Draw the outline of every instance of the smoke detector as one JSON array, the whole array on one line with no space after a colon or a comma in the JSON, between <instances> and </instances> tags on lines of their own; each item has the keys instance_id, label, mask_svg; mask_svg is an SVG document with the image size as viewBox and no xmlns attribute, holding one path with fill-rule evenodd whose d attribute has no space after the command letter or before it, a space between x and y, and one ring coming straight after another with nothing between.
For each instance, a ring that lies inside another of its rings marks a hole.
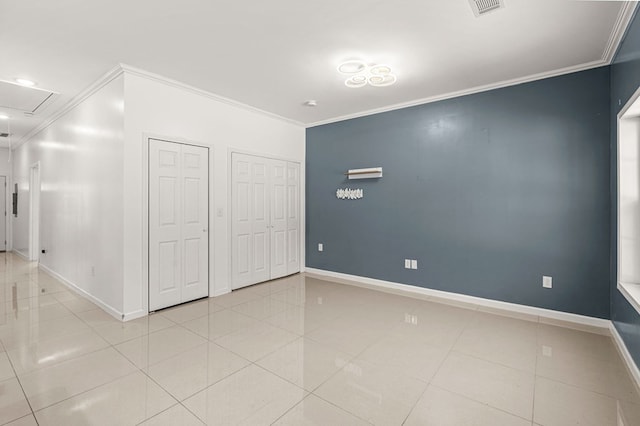
<instances>
[{"instance_id":1,"label":"smoke detector","mask_svg":"<svg viewBox=\"0 0 640 426\"><path fill-rule=\"evenodd\" d=\"M472 10L475 16L478 17L494 11L505 7L504 0L469 0Z\"/></svg>"}]
</instances>

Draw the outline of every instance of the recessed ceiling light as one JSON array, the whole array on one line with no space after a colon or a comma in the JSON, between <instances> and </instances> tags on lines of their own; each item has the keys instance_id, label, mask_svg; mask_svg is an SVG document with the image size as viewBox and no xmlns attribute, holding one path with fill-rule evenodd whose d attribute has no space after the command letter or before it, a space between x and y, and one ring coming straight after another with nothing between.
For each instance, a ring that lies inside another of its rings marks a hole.
<instances>
[{"instance_id":1,"label":"recessed ceiling light","mask_svg":"<svg viewBox=\"0 0 640 426\"><path fill-rule=\"evenodd\" d=\"M0 114L0 120L8 120L9 118L9 116L2 114Z\"/></svg>"},{"instance_id":2,"label":"recessed ceiling light","mask_svg":"<svg viewBox=\"0 0 640 426\"><path fill-rule=\"evenodd\" d=\"M357 60L353 60L342 63L338 67L338 71L343 74L347 75L356 74L365 70L366 65L363 61Z\"/></svg>"},{"instance_id":3,"label":"recessed ceiling light","mask_svg":"<svg viewBox=\"0 0 640 426\"><path fill-rule=\"evenodd\" d=\"M317 101L315 100L308 100L304 102L303 105L309 107L316 107L317 105Z\"/></svg>"},{"instance_id":4,"label":"recessed ceiling light","mask_svg":"<svg viewBox=\"0 0 640 426\"><path fill-rule=\"evenodd\" d=\"M24 86L30 87L35 85L35 82L32 81L27 79L17 78L15 80L16 84L17 83Z\"/></svg>"}]
</instances>

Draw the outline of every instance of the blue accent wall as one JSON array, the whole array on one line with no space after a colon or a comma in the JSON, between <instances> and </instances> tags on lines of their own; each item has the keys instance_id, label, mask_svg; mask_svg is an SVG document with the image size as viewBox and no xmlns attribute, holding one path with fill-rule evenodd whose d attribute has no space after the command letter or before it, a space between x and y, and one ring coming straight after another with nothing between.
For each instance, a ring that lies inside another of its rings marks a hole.
<instances>
[{"instance_id":1,"label":"blue accent wall","mask_svg":"<svg viewBox=\"0 0 640 426\"><path fill-rule=\"evenodd\" d=\"M311 128L306 133L306 266L315 268L608 319L610 314L610 81L609 66L573 74ZM343 174L347 169L382 166L384 175L381 179L347 180ZM363 188L365 197L360 200L338 200L335 195L337 188ZM418 259L418 270L404 270L404 259ZM553 290L542 288L542 275L553 275ZM317 244L324 243L324 252L318 252Z\"/></svg>"},{"instance_id":2,"label":"blue accent wall","mask_svg":"<svg viewBox=\"0 0 640 426\"><path fill-rule=\"evenodd\" d=\"M640 85L640 19L637 13L629 26L611 67L611 181L611 244L611 318L635 361L636 365L640 365L640 316L637 312L617 289L617 197L617 115Z\"/></svg>"}]
</instances>

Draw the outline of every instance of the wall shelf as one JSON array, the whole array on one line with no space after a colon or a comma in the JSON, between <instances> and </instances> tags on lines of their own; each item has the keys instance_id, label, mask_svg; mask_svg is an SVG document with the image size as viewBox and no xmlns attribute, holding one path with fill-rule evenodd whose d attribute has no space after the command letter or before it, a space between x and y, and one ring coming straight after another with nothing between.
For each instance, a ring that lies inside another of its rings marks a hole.
<instances>
[{"instance_id":1,"label":"wall shelf","mask_svg":"<svg viewBox=\"0 0 640 426\"><path fill-rule=\"evenodd\" d=\"M373 167L375 168L352 169L348 170L345 174L349 179L359 179L378 178L382 178L382 167Z\"/></svg>"}]
</instances>

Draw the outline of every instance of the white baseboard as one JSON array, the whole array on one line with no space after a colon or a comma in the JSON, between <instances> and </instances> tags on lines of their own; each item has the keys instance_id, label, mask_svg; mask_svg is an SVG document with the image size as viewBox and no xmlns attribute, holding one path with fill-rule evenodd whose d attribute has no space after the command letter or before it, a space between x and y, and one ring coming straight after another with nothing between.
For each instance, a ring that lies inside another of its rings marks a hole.
<instances>
[{"instance_id":1,"label":"white baseboard","mask_svg":"<svg viewBox=\"0 0 640 426\"><path fill-rule=\"evenodd\" d=\"M461 294L431 289L393 282L346 274L306 267L306 274L311 276L326 277L348 284L380 290L412 297L427 298L437 298L483 307L501 310L553 320L602 329L603 332L609 329L610 324L609 320L535 307L488 299Z\"/></svg>"},{"instance_id":2,"label":"white baseboard","mask_svg":"<svg viewBox=\"0 0 640 426\"><path fill-rule=\"evenodd\" d=\"M26 261L30 261L27 255L18 250L12 250L12 253L16 254L17 256Z\"/></svg>"},{"instance_id":3,"label":"white baseboard","mask_svg":"<svg viewBox=\"0 0 640 426\"><path fill-rule=\"evenodd\" d=\"M613 322L614 321L610 321L610 332L618 350L635 382L636 388L640 393L640 370L634 361L623 340L615 326Z\"/></svg>"},{"instance_id":4,"label":"white baseboard","mask_svg":"<svg viewBox=\"0 0 640 426\"><path fill-rule=\"evenodd\" d=\"M148 315L148 312L147 312L143 310L139 310L137 311L132 312L124 314L123 313L122 319L124 322L144 317Z\"/></svg>"},{"instance_id":5,"label":"white baseboard","mask_svg":"<svg viewBox=\"0 0 640 426\"><path fill-rule=\"evenodd\" d=\"M71 290L77 294L87 299L100 307L109 314L120 321L124 320L124 315L120 312L114 308L92 295L88 293L79 287L56 272L52 270L43 264L39 264L38 268L47 274L56 279L66 286Z\"/></svg>"}]
</instances>

